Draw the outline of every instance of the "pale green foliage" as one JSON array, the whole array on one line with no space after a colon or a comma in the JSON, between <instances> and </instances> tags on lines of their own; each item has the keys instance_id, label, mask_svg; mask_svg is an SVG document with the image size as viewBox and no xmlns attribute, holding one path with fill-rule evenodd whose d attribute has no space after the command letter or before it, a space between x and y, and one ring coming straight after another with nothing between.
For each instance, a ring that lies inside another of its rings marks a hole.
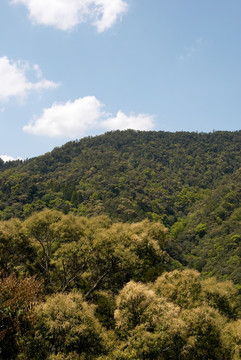
<instances>
[{"instance_id":1,"label":"pale green foliage","mask_svg":"<svg viewBox=\"0 0 241 360\"><path fill-rule=\"evenodd\" d=\"M71 352L75 352L77 354L88 354L92 356L96 355L102 352L104 348L104 331L95 316L95 307L84 301L81 294L73 292L69 294L56 294L48 298L46 302L38 306L35 310L35 314L38 320L36 327L36 332L44 344L46 353L49 354L55 355L59 353L68 354Z\"/></svg>"},{"instance_id":2,"label":"pale green foliage","mask_svg":"<svg viewBox=\"0 0 241 360\"><path fill-rule=\"evenodd\" d=\"M52 233L53 235L53 229L51 229L51 225L53 228L53 224L58 222L63 216L62 212L51 210L46 210L48 209L41 211L40 213L36 213L26 220L24 223L25 232L31 237L33 241L35 241L40 244L48 240L53 238Z\"/></svg>"},{"instance_id":3,"label":"pale green foliage","mask_svg":"<svg viewBox=\"0 0 241 360\"><path fill-rule=\"evenodd\" d=\"M105 283L107 287L117 291L131 278L138 280L147 281L153 280L162 273L165 254L162 249L164 245L164 241L166 230L161 223L152 223L147 220L134 224L114 223L106 216L99 216L91 218L79 217L70 214L64 215L57 211L45 210L34 214L28 219L22 223L18 222L19 229L16 236L21 236L29 241L32 254L31 272L36 273L38 277L44 280L45 293L53 293L57 291L68 291L74 288L82 289L83 293L88 297Z\"/></svg>"},{"instance_id":4,"label":"pale green foliage","mask_svg":"<svg viewBox=\"0 0 241 360\"><path fill-rule=\"evenodd\" d=\"M241 306L240 300L238 296L238 292L231 281L217 282L216 278L213 277L208 279L201 281L202 290L204 295L205 301L211 306L218 309L222 314L231 318L236 318L241 309L240 308L240 304Z\"/></svg>"},{"instance_id":5,"label":"pale green foliage","mask_svg":"<svg viewBox=\"0 0 241 360\"><path fill-rule=\"evenodd\" d=\"M91 229L95 230L101 228L108 228L112 225L112 221L111 220L108 216L104 215L99 215L101 216L94 216L89 219L89 229ZM87 219L82 217L83 221Z\"/></svg>"},{"instance_id":6,"label":"pale green foliage","mask_svg":"<svg viewBox=\"0 0 241 360\"><path fill-rule=\"evenodd\" d=\"M185 325L183 321L179 318L180 308L170 303L166 299L158 297L148 286L131 281L122 289L117 299L117 307L115 314L116 323L118 331L123 339L123 341L118 350L114 352L116 359L166 359L174 355L184 345Z\"/></svg>"},{"instance_id":7,"label":"pale green foliage","mask_svg":"<svg viewBox=\"0 0 241 360\"><path fill-rule=\"evenodd\" d=\"M135 283L134 281L130 281L120 292L117 298L116 302L117 308L114 315L116 322L117 327L123 331L123 333L127 333L128 331L133 330L136 326L141 324L143 320L143 314L146 310L153 302L156 298L154 291L150 290L146 285L139 283Z\"/></svg>"},{"instance_id":8,"label":"pale green foliage","mask_svg":"<svg viewBox=\"0 0 241 360\"><path fill-rule=\"evenodd\" d=\"M20 220L16 219L12 219L8 221L1 221L0 224L0 269L9 275L13 269L20 271L22 271L22 266L26 257L26 253L30 258L31 254L28 252L30 247L29 245L29 241L25 238L21 232L22 225Z\"/></svg>"},{"instance_id":9,"label":"pale green foliage","mask_svg":"<svg viewBox=\"0 0 241 360\"><path fill-rule=\"evenodd\" d=\"M54 222L51 226L52 231L53 229L55 239L58 244L63 243L67 243L75 241L78 241L81 236L83 236L86 231L86 225L87 225L83 220L82 218L79 218L71 214L68 215L62 215L61 220L60 218L58 222Z\"/></svg>"},{"instance_id":10,"label":"pale green foliage","mask_svg":"<svg viewBox=\"0 0 241 360\"><path fill-rule=\"evenodd\" d=\"M117 308L115 312L116 325L124 334L132 330L138 325L145 324L146 328L151 331L158 328L167 326L171 318L173 322L178 316L179 312L179 308L170 303L167 302L166 299L160 298L146 285L132 281L131 281L120 291L116 302Z\"/></svg>"},{"instance_id":11,"label":"pale green foliage","mask_svg":"<svg viewBox=\"0 0 241 360\"><path fill-rule=\"evenodd\" d=\"M47 359L50 360L85 360L87 359L85 355L80 355L75 352L72 352L67 355L67 354L58 353L57 355L52 355Z\"/></svg>"},{"instance_id":12,"label":"pale green foliage","mask_svg":"<svg viewBox=\"0 0 241 360\"><path fill-rule=\"evenodd\" d=\"M227 324L223 331L223 335L222 340L227 352L226 357L231 360L240 360L241 358L241 320L236 320L238 321L232 322Z\"/></svg>"},{"instance_id":13,"label":"pale green foliage","mask_svg":"<svg viewBox=\"0 0 241 360\"><path fill-rule=\"evenodd\" d=\"M54 265L54 271L53 276L55 283L55 287L59 290L64 291L69 288L70 288L76 284L85 271L90 260L91 254L91 250L89 244L83 238L83 241L74 241L61 245L58 250L54 253L53 258L51 263Z\"/></svg>"},{"instance_id":14,"label":"pale green foliage","mask_svg":"<svg viewBox=\"0 0 241 360\"><path fill-rule=\"evenodd\" d=\"M133 224L129 224L117 223L113 224L108 228L97 228L95 235L91 243L91 258L89 263L89 267L91 271L90 283L93 283L91 291L99 287L103 280L108 281L108 285L117 288L123 285L126 281L126 277L141 278L146 277L147 268L150 271L157 266L159 273L162 272L163 254L162 247L166 229L160 224L152 224L150 221L146 220L139 223ZM88 291L87 296L90 295Z\"/></svg>"},{"instance_id":15,"label":"pale green foliage","mask_svg":"<svg viewBox=\"0 0 241 360\"><path fill-rule=\"evenodd\" d=\"M170 301L184 308L191 308L196 306L201 303L201 297L200 299L201 291L200 274L194 270L187 269L182 271L180 270L175 270L170 273L166 272L157 279L154 285L154 289L158 295L165 297Z\"/></svg>"},{"instance_id":16,"label":"pale green foliage","mask_svg":"<svg viewBox=\"0 0 241 360\"><path fill-rule=\"evenodd\" d=\"M186 310L182 314L182 318L185 322L187 330L187 342L182 353L183 359L192 360L204 360L209 359L222 360L224 359L223 346L222 341L221 332L225 324L225 320L218 312L218 311L206 305L195 308Z\"/></svg>"},{"instance_id":17,"label":"pale green foliage","mask_svg":"<svg viewBox=\"0 0 241 360\"><path fill-rule=\"evenodd\" d=\"M46 288L50 291L54 291L54 284L52 280L51 271L51 262L52 256L56 247L53 226L53 224L57 222L61 219L62 215L60 212L56 211L47 210L43 210L41 213L37 213L33 215L23 223L23 231L26 237L30 239L32 246L36 253L36 267L40 267L45 276Z\"/></svg>"},{"instance_id":18,"label":"pale green foliage","mask_svg":"<svg viewBox=\"0 0 241 360\"><path fill-rule=\"evenodd\" d=\"M202 281L198 272L190 270L167 272L159 277L154 285L146 285L130 281L120 292L117 298L115 316L117 331L122 342L114 350L108 359L136 359L167 360L171 359L196 360L229 360L232 353L232 359L238 359L237 354L241 348L241 341L239 337L240 323L225 328L228 319L222 315L222 306L218 307L215 302L210 303L209 307L206 301L207 289L213 287L214 294L225 296L231 305L233 297L236 293L235 289L229 282L219 283L215 278ZM230 298L228 299L228 290L230 290Z\"/></svg>"},{"instance_id":19,"label":"pale green foliage","mask_svg":"<svg viewBox=\"0 0 241 360\"><path fill-rule=\"evenodd\" d=\"M163 272L168 255L163 250L166 230L162 224L145 220L138 223L114 223L106 216L88 218L62 214L56 211L45 210L22 222L15 220L0 223L0 257L4 278L12 266L20 279L30 272L44 281L42 289L46 300L34 308L28 331L20 335L15 351L17 360L129 360L236 360L241 359L241 343L240 302L237 290L230 281L217 282L216 278L203 279L197 271L188 269ZM6 353L11 358L10 347L4 337ZM4 305L2 313L9 313L8 305ZM13 320L19 319L14 311Z\"/></svg>"},{"instance_id":20,"label":"pale green foliage","mask_svg":"<svg viewBox=\"0 0 241 360\"><path fill-rule=\"evenodd\" d=\"M147 220L134 224L128 224L118 223L114 224L109 228L97 232L93 242L93 246L98 252L100 260L102 259L106 260L110 256L114 262L121 263L125 268L129 268L135 265L141 269L145 265L145 261L149 253L152 253L161 259L163 254L162 250L165 234L165 228L160 224L153 224Z\"/></svg>"}]
</instances>

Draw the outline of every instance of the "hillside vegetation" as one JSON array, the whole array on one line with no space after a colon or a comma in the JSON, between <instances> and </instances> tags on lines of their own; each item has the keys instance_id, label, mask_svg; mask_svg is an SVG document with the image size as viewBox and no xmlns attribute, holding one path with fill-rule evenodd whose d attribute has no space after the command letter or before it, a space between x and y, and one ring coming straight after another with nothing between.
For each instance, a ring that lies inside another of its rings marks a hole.
<instances>
[{"instance_id":1,"label":"hillside vegetation","mask_svg":"<svg viewBox=\"0 0 241 360\"><path fill-rule=\"evenodd\" d=\"M174 259L183 264L193 267L210 275L217 275L241 285L241 274L239 270L241 250L240 241L241 193L240 189L241 157L241 131L233 132L194 133L180 132L175 133L157 132L144 132L128 130L112 132L99 136L81 139L80 141L71 142L42 156L22 162L0 163L0 192L1 196L0 217L3 221L15 216L24 220L34 212L47 208L84 216L108 215L113 221L136 222L147 218L153 221L161 221L169 230L169 240L166 245L166 249Z\"/></svg>"},{"instance_id":2,"label":"hillside vegetation","mask_svg":"<svg viewBox=\"0 0 241 360\"><path fill-rule=\"evenodd\" d=\"M79 141L71 142L44 155L27 161L2 164L0 176L1 206L0 217L5 220L13 216L22 217L27 217L34 211L47 207L61 210L66 213L70 211L83 215L108 214L111 218L125 221L138 221L149 216L155 220L160 219L168 226L172 225L180 215L187 214L193 204L203 196L208 189L214 189L222 179L232 174L241 167L241 132L217 132L209 134L193 133L138 132L130 131L118 131L91 138L85 138Z\"/></svg>"},{"instance_id":3,"label":"hillside vegetation","mask_svg":"<svg viewBox=\"0 0 241 360\"><path fill-rule=\"evenodd\" d=\"M0 163L0 359L7 360L63 360L126 360L167 360L171 359L204 360L241 360L241 185L241 132L186 133L144 132L128 130L112 132L71 142L42 156L24 161Z\"/></svg>"}]
</instances>

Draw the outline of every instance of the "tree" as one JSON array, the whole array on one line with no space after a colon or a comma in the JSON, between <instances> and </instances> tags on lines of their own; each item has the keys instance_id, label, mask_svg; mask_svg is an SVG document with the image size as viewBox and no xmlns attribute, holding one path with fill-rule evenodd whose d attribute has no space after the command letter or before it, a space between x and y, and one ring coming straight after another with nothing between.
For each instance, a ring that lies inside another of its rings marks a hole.
<instances>
[{"instance_id":1,"label":"tree","mask_svg":"<svg viewBox=\"0 0 241 360\"><path fill-rule=\"evenodd\" d=\"M36 253L36 258L35 267L36 271L39 268L44 278L45 282L45 286L48 291L54 291L55 287L52 277L51 270L51 262L54 251L56 246L55 242L54 229L52 229L54 223L58 222L62 218L62 214L57 211L43 210L42 212L36 213L24 222L23 229L26 237L30 239L32 246Z\"/></svg>"},{"instance_id":2,"label":"tree","mask_svg":"<svg viewBox=\"0 0 241 360\"><path fill-rule=\"evenodd\" d=\"M227 323L223 330L222 335L222 341L224 346L226 358L232 360L239 360L241 357L241 320L239 319L238 321L232 322Z\"/></svg>"},{"instance_id":3,"label":"tree","mask_svg":"<svg viewBox=\"0 0 241 360\"><path fill-rule=\"evenodd\" d=\"M240 310L241 312L241 305L240 298L238 294L238 290L235 287L231 281L218 282L215 277L207 279L201 281L202 291L204 293L205 301L208 305L214 308L218 309L219 312L229 318L234 319L241 315Z\"/></svg>"},{"instance_id":4,"label":"tree","mask_svg":"<svg viewBox=\"0 0 241 360\"><path fill-rule=\"evenodd\" d=\"M182 270L175 270L171 272L166 272L157 279L154 285L154 288L157 294L164 297L169 301L174 303L178 305L183 308L192 308L202 303L201 293L202 287L201 289L200 275L197 271L188 269Z\"/></svg>"},{"instance_id":5,"label":"tree","mask_svg":"<svg viewBox=\"0 0 241 360\"><path fill-rule=\"evenodd\" d=\"M82 295L76 291L68 294L56 294L48 297L46 301L35 308L35 315L37 318L35 326L35 337L32 344L32 350L38 353L32 353L32 358L37 359L62 359L62 356L68 356L72 353L74 359L81 355L85 356L89 359L95 359L97 356L106 351L105 341L107 341L104 330L95 316L95 307L84 301Z\"/></svg>"},{"instance_id":6,"label":"tree","mask_svg":"<svg viewBox=\"0 0 241 360\"><path fill-rule=\"evenodd\" d=\"M23 272L26 268L26 263L30 262L33 258L34 253L30 243L24 235L22 231L22 224L20 220L16 219L12 219L8 221L0 221L0 266L2 271L4 271L5 275L10 275L12 271Z\"/></svg>"},{"instance_id":7,"label":"tree","mask_svg":"<svg viewBox=\"0 0 241 360\"><path fill-rule=\"evenodd\" d=\"M31 327L34 319L33 316L32 309L39 299L40 283L33 278L18 279L13 273L8 277L1 277L0 280L0 359L15 359L18 353L21 352L24 347L24 339L31 330Z\"/></svg>"},{"instance_id":8,"label":"tree","mask_svg":"<svg viewBox=\"0 0 241 360\"><path fill-rule=\"evenodd\" d=\"M89 264L90 275L89 280L90 287L86 294L86 298L90 296L92 292L99 288L104 281L107 282L108 286L115 291L120 288L131 278L141 280L151 280L155 278L163 271L163 264L165 255L162 249L164 241L166 230L161 223L154 224L146 220L136 224L120 223L116 223L108 228L100 229L96 231L91 245L92 253Z\"/></svg>"},{"instance_id":9,"label":"tree","mask_svg":"<svg viewBox=\"0 0 241 360\"><path fill-rule=\"evenodd\" d=\"M115 348L113 358L120 359L161 359L159 360L176 358L181 352L185 343L185 323L179 318L180 312L180 308L170 303L164 298L159 297L146 285L131 281L121 290L117 298L117 307L115 315L117 330L122 340L121 344Z\"/></svg>"},{"instance_id":10,"label":"tree","mask_svg":"<svg viewBox=\"0 0 241 360\"><path fill-rule=\"evenodd\" d=\"M219 314L218 311L206 305L186 310L181 314L181 317L185 323L186 327L186 344L183 350L181 358L189 360L203 360L210 359L221 360L225 359L224 354L224 350L222 340L222 330L224 327L226 322L224 317Z\"/></svg>"}]
</instances>

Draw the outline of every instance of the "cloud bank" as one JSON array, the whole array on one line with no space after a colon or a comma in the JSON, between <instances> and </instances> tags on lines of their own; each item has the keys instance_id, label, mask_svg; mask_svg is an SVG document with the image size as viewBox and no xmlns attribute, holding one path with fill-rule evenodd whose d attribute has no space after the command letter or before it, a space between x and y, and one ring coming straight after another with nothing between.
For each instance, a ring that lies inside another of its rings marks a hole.
<instances>
[{"instance_id":1,"label":"cloud bank","mask_svg":"<svg viewBox=\"0 0 241 360\"><path fill-rule=\"evenodd\" d=\"M11 156L5 155L0 155L0 158L5 162L19 160L24 160L20 157L17 158L17 159Z\"/></svg>"},{"instance_id":2,"label":"cloud bank","mask_svg":"<svg viewBox=\"0 0 241 360\"><path fill-rule=\"evenodd\" d=\"M125 0L11 0L11 4L21 4L26 6L28 10L30 18L33 23L56 27L57 28L64 31L73 29L77 25L82 22L90 21L97 28L98 32L102 32L112 27L121 16L127 11L128 6Z\"/></svg>"},{"instance_id":3,"label":"cloud bank","mask_svg":"<svg viewBox=\"0 0 241 360\"><path fill-rule=\"evenodd\" d=\"M88 96L72 101L74 102L69 101L64 104L55 103L49 108L43 110L42 116L32 121L27 125L23 127L23 131L30 134L38 135L42 135L50 137L78 138L87 135L90 131L97 130L114 130L121 129L150 130L154 128L154 116L147 114L140 114L136 115L132 114L129 116L125 115L122 111L118 111L117 115L113 116L103 111L104 105L94 96Z\"/></svg>"},{"instance_id":4,"label":"cloud bank","mask_svg":"<svg viewBox=\"0 0 241 360\"><path fill-rule=\"evenodd\" d=\"M114 117L109 118L101 122L101 127L105 128L107 130L118 130L116 129L123 130L127 129L142 130L150 130L154 128L154 116L152 115L146 114L142 114L134 115L133 113L129 116L125 115L122 111L118 111L116 116Z\"/></svg>"},{"instance_id":5,"label":"cloud bank","mask_svg":"<svg viewBox=\"0 0 241 360\"><path fill-rule=\"evenodd\" d=\"M52 81L47 80L43 78L38 81L34 83L28 80L26 74L30 67L27 63L24 63L19 61L15 62L10 60L5 56L0 57L0 102L7 102L11 98L17 98L23 100L30 92L38 90L46 89L55 88L60 85ZM36 73L37 68L40 75L40 70L38 65L34 65L33 69Z\"/></svg>"},{"instance_id":6,"label":"cloud bank","mask_svg":"<svg viewBox=\"0 0 241 360\"><path fill-rule=\"evenodd\" d=\"M98 121L102 116L102 110L101 112L102 104L93 96L88 96L83 98L78 99L73 102L68 101L67 103L63 104L54 103L51 108L44 109L42 116L24 127L23 130L28 133L36 135L43 135L51 137L65 137L73 138L80 134L84 134L86 130L93 128L98 125Z\"/></svg>"}]
</instances>

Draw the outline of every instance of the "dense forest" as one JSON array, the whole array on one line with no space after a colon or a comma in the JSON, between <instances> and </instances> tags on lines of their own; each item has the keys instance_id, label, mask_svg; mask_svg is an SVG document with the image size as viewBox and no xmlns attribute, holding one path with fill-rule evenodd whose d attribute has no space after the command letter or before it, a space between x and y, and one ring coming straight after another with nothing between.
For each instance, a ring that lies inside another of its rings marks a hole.
<instances>
[{"instance_id":1,"label":"dense forest","mask_svg":"<svg viewBox=\"0 0 241 360\"><path fill-rule=\"evenodd\" d=\"M187 133L147 132L128 130L112 132L71 142L42 156L22 161L0 163L0 359L57 359L121 359L140 359L234 360L241 359L241 194L241 132Z\"/></svg>"}]
</instances>

